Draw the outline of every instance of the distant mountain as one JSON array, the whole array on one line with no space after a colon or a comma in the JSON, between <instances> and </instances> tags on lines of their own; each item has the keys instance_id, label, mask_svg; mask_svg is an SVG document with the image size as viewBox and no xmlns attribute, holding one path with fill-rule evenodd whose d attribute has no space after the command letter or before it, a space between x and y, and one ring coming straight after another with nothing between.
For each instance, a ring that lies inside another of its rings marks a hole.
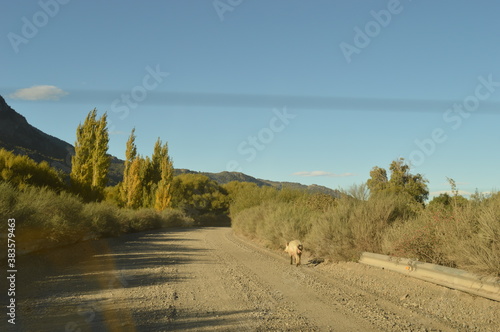
<instances>
[{"instance_id":1,"label":"distant mountain","mask_svg":"<svg viewBox=\"0 0 500 332\"><path fill-rule=\"evenodd\" d=\"M260 179L238 172L231 172L225 171L217 173L203 172L198 172L186 169L175 169L175 175L188 173L193 174L201 174L206 176L220 184L225 184L232 181L249 182L254 183L261 187L264 186L271 186L280 189L285 188L301 190L305 190L312 193L321 193L331 195L339 199L341 195L340 191L331 189L327 187L313 184L309 186L293 182L280 182Z\"/></svg>"},{"instance_id":2,"label":"distant mountain","mask_svg":"<svg viewBox=\"0 0 500 332\"><path fill-rule=\"evenodd\" d=\"M71 156L74 155L74 147L70 144L57 138L47 134L36 128L27 122L26 118L15 111L7 104L2 96L0 96L0 148L4 148L17 154L26 155L38 162L46 161L53 167L69 174L71 170ZM310 192L329 194L335 197L340 197L340 192L323 186L315 185L307 186L299 183L287 182L280 182L258 179L242 173L225 171L218 173L198 172L186 169L175 169L175 175L187 173L201 174L206 176L220 184L225 184L233 181L248 182L255 183L259 186L271 186L279 189L284 188L306 190ZM111 155L111 165L109 175L109 185L115 185L120 182L123 176L124 165L124 161Z\"/></svg>"}]
</instances>

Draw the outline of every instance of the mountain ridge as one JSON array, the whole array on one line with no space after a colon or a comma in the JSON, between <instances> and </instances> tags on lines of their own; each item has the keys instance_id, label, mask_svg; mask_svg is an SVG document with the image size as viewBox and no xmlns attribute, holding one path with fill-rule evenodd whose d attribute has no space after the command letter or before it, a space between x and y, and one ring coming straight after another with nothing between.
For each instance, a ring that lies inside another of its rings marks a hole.
<instances>
[{"instance_id":1,"label":"mountain ridge","mask_svg":"<svg viewBox=\"0 0 500 332\"><path fill-rule=\"evenodd\" d=\"M60 170L66 174L69 174L71 170L71 158L74 154L74 147L69 143L43 132L29 123L25 117L10 107L6 102L4 98L0 95L0 148L4 148L17 154L26 155L37 162L46 161L53 167ZM285 188L304 190L315 193L322 193L331 195L335 197L340 197L340 192L327 187L316 185L306 185L294 182L284 182L260 179L251 176L240 172L232 172L224 171L217 173L195 171L187 169L175 169L175 175L184 174L202 174L217 182L221 185L232 181L249 182L257 184L259 186L271 186L280 189ZM114 156L111 156L111 162L108 185L115 185L120 182L123 176L124 161Z\"/></svg>"}]
</instances>

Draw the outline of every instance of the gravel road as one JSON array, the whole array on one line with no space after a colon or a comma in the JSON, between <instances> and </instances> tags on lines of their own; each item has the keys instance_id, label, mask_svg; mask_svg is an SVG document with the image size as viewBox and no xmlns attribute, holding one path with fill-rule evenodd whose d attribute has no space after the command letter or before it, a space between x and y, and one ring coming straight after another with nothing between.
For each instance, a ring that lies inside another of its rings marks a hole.
<instances>
[{"instance_id":1,"label":"gravel road","mask_svg":"<svg viewBox=\"0 0 500 332\"><path fill-rule=\"evenodd\" d=\"M410 278L396 273L354 263L349 263L291 266L286 253L271 251L233 234L232 229L222 227L167 230L127 235L119 238L92 241L17 258L18 273L16 283L16 325L8 324L5 315L0 325L0 331L246 331L500 331L497 319L500 309L500 303ZM2 279L0 300L6 304L7 283ZM307 247L302 262L308 263Z\"/></svg>"}]
</instances>

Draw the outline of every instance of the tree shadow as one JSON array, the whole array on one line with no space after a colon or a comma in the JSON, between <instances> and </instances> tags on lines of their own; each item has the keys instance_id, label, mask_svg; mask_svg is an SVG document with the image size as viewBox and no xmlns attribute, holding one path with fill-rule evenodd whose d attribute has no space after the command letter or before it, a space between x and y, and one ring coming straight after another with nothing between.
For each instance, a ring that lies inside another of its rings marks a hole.
<instances>
[{"instance_id":1,"label":"tree shadow","mask_svg":"<svg viewBox=\"0 0 500 332\"><path fill-rule=\"evenodd\" d=\"M136 318L137 323L136 327L138 331L188 331L211 330L218 329L216 330L238 331L247 330L252 325L257 325L257 322L252 322L250 316L253 310L233 310L211 311L200 311L194 310L186 312L178 311L175 307L171 306L165 310L155 310L142 314L147 317L140 317ZM242 315L247 316L247 319L242 319Z\"/></svg>"},{"instance_id":2,"label":"tree shadow","mask_svg":"<svg viewBox=\"0 0 500 332\"><path fill-rule=\"evenodd\" d=\"M17 327L26 326L22 330L63 330L85 331L84 326L109 322L115 320L121 324L135 325L135 320L130 316L125 322L122 316L132 315L127 303L107 303L114 300L112 296L105 295L117 289L177 283L185 281L190 276L182 275L176 267L196 261L203 261L203 256L210 254L210 249L199 249L189 245L197 240L188 238L183 234L194 229L177 229L173 231L157 231L128 234L121 237L84 242L60 248L46 250L19 257L16 262L18 270L16 281ZM0 302L7 303L6 291L1 293ZM8 289L7 284L2 279L2 289Z\"/></svg>"}]
</instances>

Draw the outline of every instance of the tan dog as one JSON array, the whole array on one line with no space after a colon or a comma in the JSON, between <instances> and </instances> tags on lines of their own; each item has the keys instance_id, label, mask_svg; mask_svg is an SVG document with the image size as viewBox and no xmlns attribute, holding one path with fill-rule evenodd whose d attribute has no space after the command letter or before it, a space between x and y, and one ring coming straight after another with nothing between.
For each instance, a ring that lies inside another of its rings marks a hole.
<instances>
[{"instance_id":1,"label":"tan dog","mask_svg":"<svg viewBox=\"0 0 500 332\"><path fill-rule=\"evenodd\" d=\"M303 251L303 247L302 243L298 240L294 240L289 242L288 242L284 251L288 253L290 256L290 264L293 265L293 261L295 257L295 262L296 266L300 265L300 261L302 252Z\"/></svg>"}]
</instances>

